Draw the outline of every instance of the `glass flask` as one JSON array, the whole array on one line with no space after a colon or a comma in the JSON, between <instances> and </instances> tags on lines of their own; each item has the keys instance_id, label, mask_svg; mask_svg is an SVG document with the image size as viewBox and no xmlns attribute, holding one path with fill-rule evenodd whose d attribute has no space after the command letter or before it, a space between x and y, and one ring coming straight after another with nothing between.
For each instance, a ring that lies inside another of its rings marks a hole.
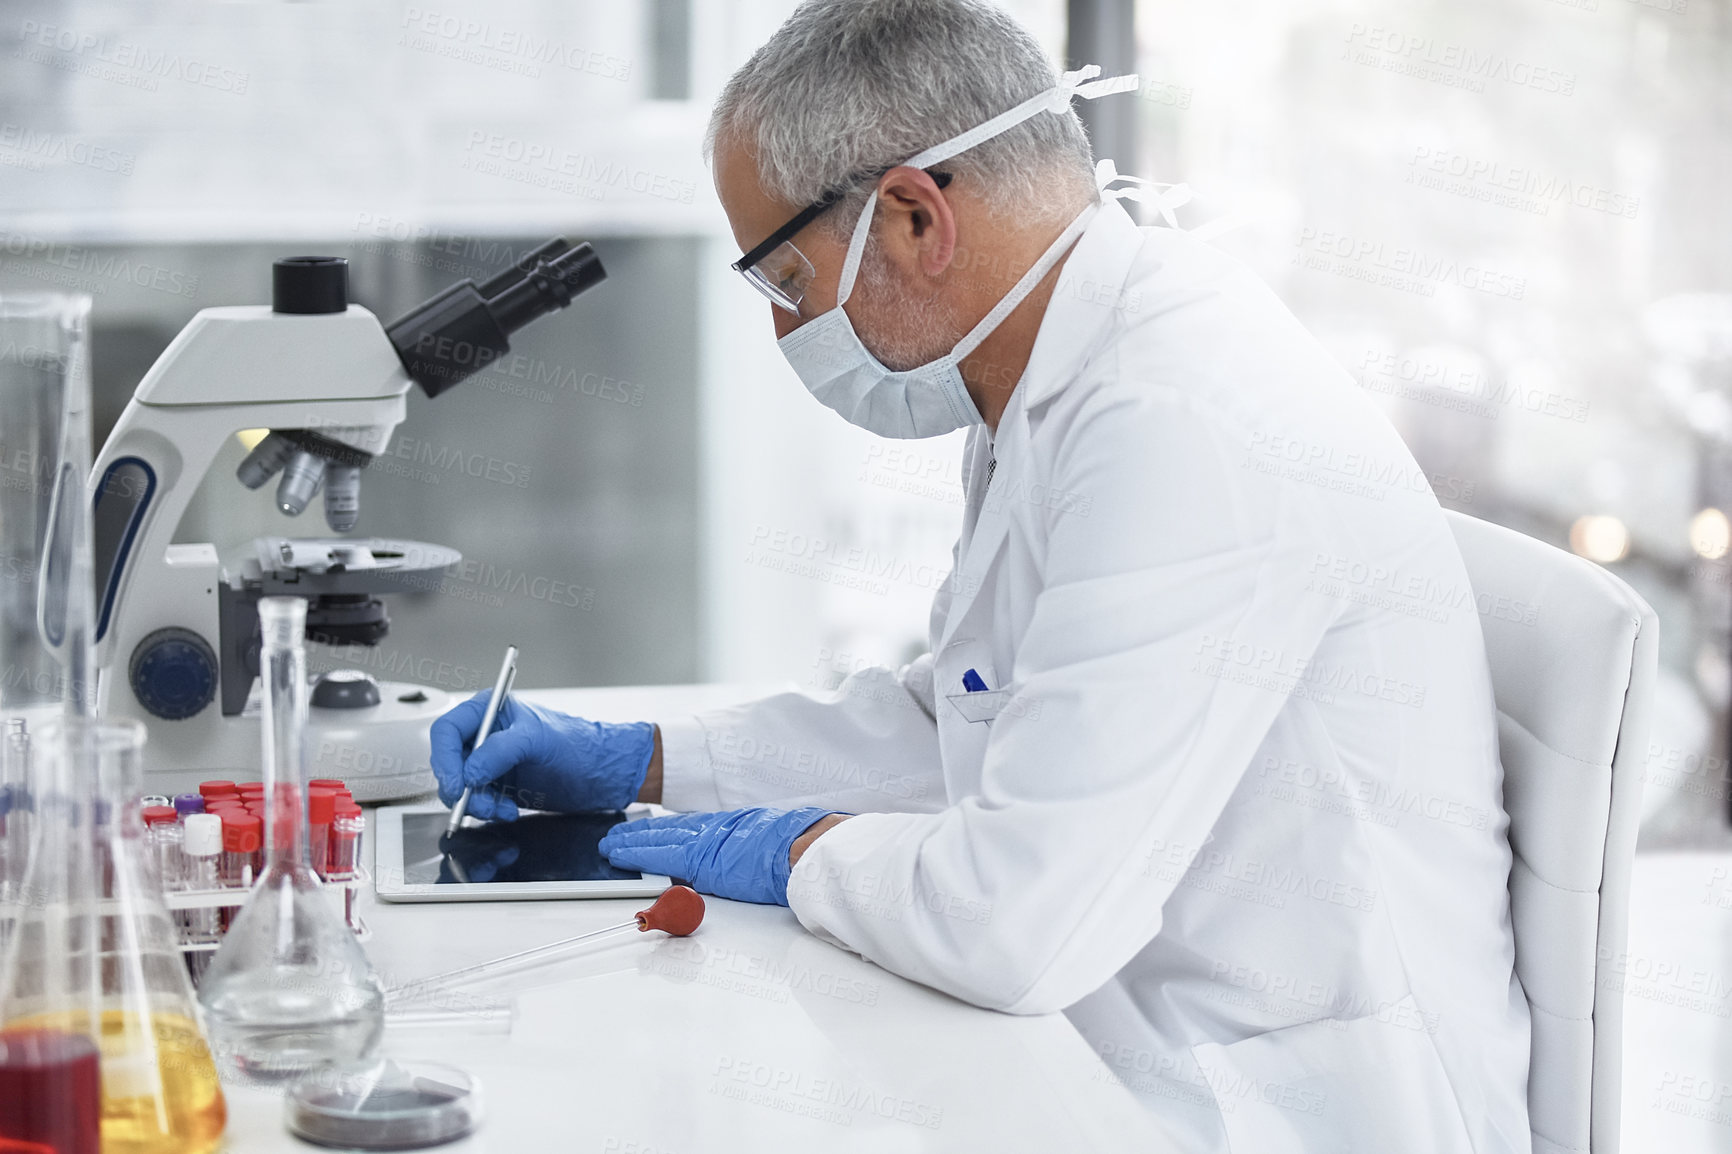
<instances>
[{"instance_id":1,"label":"glass flask","mask_svg":"<svg viewBox=\"0 0 1732 1154\"><path fill-rule=\"evenodd\" d=\"M44 724L33 740L38 820L18 918L0 977L0 1051L19 1060L14 1079L29 1077L53 1092L71 1093L87 1080L77 1060L77 1040L94 1041L100 1072L100 1133L102 1154L205 1154L221 1145L227 1109L177 944L176 930L150 874L137 810L144 728L134 720L103 722L69 715Z\"/></svg>"},{"instance_id":2,"label":"glass flask","mask_svg":"<svg viewBox=\"0 0 1732 1154\"><path fill-rule=\"evenodd\" d=\"M263 757L262 774L266 789L266 866L201 979L200 998L224 1070L245 1078L274 1081L324 1064L366 1057L377 1046L383 1027L383 991L358 940L320 891L321 883L309 862L304 743L308 705L304 636L306 603L298 597L268 597L260 599Z\"/></svg>"}]
</instances>

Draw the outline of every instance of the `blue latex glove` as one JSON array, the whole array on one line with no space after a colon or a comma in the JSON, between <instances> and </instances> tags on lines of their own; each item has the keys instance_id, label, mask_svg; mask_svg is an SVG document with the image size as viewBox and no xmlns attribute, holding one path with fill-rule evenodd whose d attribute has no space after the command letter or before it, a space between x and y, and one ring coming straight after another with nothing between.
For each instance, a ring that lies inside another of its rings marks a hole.
<instances>
[{"instance_id":1,"label":"blue latex glove","mask_svg":"<svg viewBox=\"0 0 1732 1154\"><path fill-rule=\"evenodd\" d=\"M648 818L616 825L600 840L599 849L618 867L679 878L701 892L736 900L787 906L790 846L817 821L836 812L819 807L807 807L791 811L755 808L716 813L682 814Z\"/></svg>"},{"instance_id":2,"label":"blue latex glove","mask_svg":"<svg viewBox=\"0 0 1732 1154\"><path fill-rule=\"evenodd\" d=\"M516 820L520 808L569 812L618 810L634 802L642 786L654 748L654 727L649 723L614 724L594 722L530 704L508 696L496 716L493 731L478 751L470 752L491 692L482 691L437 719L430 730L431 758L441 802L453 806L466 785L473 790L467 813L483 820Z\"/></svg>"}]
</instances>

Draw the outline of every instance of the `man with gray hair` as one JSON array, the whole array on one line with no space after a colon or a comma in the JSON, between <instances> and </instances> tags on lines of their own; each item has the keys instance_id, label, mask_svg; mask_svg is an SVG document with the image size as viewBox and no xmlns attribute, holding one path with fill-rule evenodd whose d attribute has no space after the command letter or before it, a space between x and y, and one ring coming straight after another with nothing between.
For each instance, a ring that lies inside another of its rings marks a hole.
<instances>
[{"instance_id":1,"label":"man with gray hair","mask_svg":"<svg viewBox=\"0 0 1732 1154\"><path fill-rule=\"evenodd\" d=\"M683 813L617 826L602 843L615 864L676 876L720 897L787 904L813 934L971 1003L1019 1014L1062 1010L1189 1151L1527 1151L1528 1005L1514 973L1507 884L1511 864L1490 682L1474 603L1464 567L1425 474L1349 378L1247 269L1174 228L1140 228L1096 179L1089 146L1070 103L1135 86L1088 70L1059 77L1029 34L983 0L808 0L725 86L710 126L716 186L743 255L734 267L767 298L781 348L812 395L851 422L888 437L927 437L965 427L965 516L952 576L934 598L929 653L901 669L856 673L833 695L787 694L661 725L605 726L508 701L501 730L465 761L484 703L470 701L434 726L434 761L445 796L494 781L577 809L655 800ZM480 816L513 817L512 802L478 796Z\"/></svg>"}]
</instances>

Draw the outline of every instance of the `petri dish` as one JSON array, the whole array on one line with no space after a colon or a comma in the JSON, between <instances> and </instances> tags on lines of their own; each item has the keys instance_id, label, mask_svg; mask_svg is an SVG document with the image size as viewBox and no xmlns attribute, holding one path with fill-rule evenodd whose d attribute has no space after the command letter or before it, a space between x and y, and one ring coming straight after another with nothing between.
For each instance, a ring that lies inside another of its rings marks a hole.
<instances>
[{"instance_id":1,"label":"petri dish","mask_svg":"<svg viewBox=\"0 0 1732 1154\"><path fill-rule=\"evenodd\" d=\"M436 1063L374 1059L322 1067L302 1076L285 1094L285 1119L288 1129L298 1137L321 1146L354 1150L411 1150L436 1146L468 1136L481 1121L481 1090L478 1082L460 1069Z\"/></svg>"}]
</instances>

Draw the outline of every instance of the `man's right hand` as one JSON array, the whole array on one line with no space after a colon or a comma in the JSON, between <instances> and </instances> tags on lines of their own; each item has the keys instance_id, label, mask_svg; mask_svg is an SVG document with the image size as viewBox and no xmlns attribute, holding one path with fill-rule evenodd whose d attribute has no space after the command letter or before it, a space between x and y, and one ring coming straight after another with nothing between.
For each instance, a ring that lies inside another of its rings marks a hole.
<instances>
[{"instance_id":1,"label":"man's right hand","mask_svg":"<svg viewBox=\"0 0 1732 1154\"><path fill-rule=\"evenodd\" d=\"M515 820L521 808L571 812L621 810L638 798L655 749L655 727L649 723L608 724L586 720L507 697L499 709L492 732L478 750L471 750L491 691L482 691L433 722L430 734L433 767L442 803L453 806L465 787L473 789L467 813L484 820Z\"/></svg>"}]
</instances>

